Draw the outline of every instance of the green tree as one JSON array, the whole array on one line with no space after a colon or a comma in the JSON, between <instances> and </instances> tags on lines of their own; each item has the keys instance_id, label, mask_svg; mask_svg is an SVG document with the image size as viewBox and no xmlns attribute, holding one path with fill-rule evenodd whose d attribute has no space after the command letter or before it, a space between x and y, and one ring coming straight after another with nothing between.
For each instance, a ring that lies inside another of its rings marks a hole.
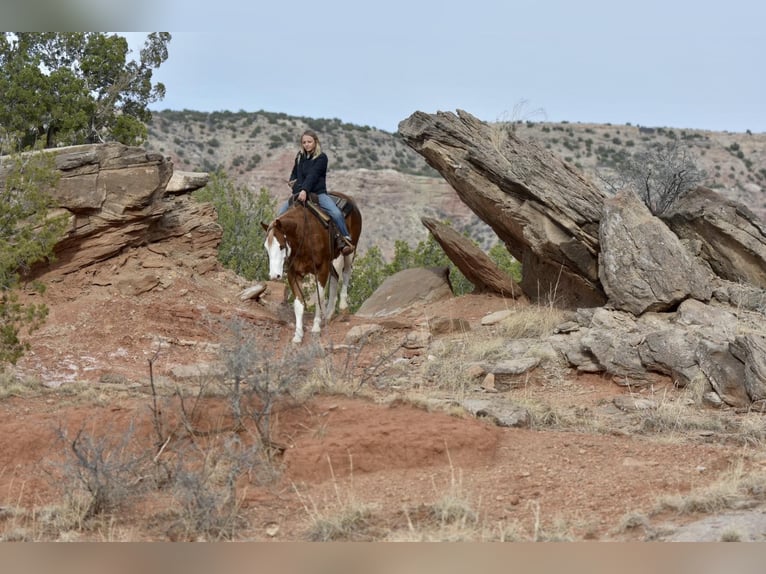
<instances>
[{"instance_id":1,"label":"green tree","mask_svg":"<svg viewBox=\"0 0 766 574\"><path fill-rule=\"evenodd\" d=\"M0 371L6 363L14 364L30 346L23 338L40 326L47 315L47 308L44 304L26 303L20 301L21 273L29 270L34 263L53 257L53 249L68 223L68 215L56 215L50 210L54 206L49 191L56 184L58 173L54 168L54 157L45 153L25 153L3 158L1 171L5 171L5 180L0 182ZM30 286L41 293L45 289L40 283Z\"/></svg>"},{"instance_id":2,"label":"green tree","mask_svg":"<svg viewBox=\"0 0 766 574\"><path fill-rule=\"evenodd\" d=\"M148 135L146 125L153 117L146 106L165 97L165 86L161 83L152 83L153 70L161 65L168 57L167 46L171 38L169 33L150 33L140 51L140 61L128 60L129 48L125 37L95 32L4 32L0 36L0 151L21 151L40 142L46 147L113 141L134 145L142 144Z\"/></svg>"},{"instance_id":3,"label":"green tree","mask_svg":"<svg viewBox=\"0 0 766 574\"><path fill-rule=\"evenodd\" d=\"M387 265L378 246L373 246L366 251L364 255L355 259L352 274L348 291L348 299L349 307L352 312L356 311L362 304L380 285L388 275L386 270Z\"/></svg>"},{"instance_id":4,"label":"green tree","mask_svg":"<svg viewBox=\"0 0 766 574\"><path fill-rule=\"evenodd\" d=\"M450 281L454 295L462 295L473 291L473 286L449 259L433 236L429 235L427 239L419 242L413 250L404 240L396 240L394 247L394 256L391 262L386 262L377 246L369 248L363 256L355 260L349 291L349 307L352 312L356 311L369 296L389 277L405 269L420 267L448 267L450 271Z\"/></svg>"},{"instance_id":5,"label":"green tree","mask_svg":"<svg viewBox=\"0 0 766 574\"><path fill-rule=\"evenodd\" d=\"M259 222L270 222L276 216L276 202L264 187L256 196L245 188L236 188L224 171L213 172L207 185L193 194L196 199L212 203L216 209L218 221L223 231L221 243L218 252L218 259L226 267L249 280L262 280L268 278L268 256L264 248L264 234Z\"/></svg>"},{"instance_id":6,"label":"green tree","mask_svg":"<svg viewBox=\"0 0 766 574\"><path fill-rule=\"evenodd\" d=\"M488 255L500 269L514 279L517 283L522 280L521 263L511 255L502 243L497 243L489 249Z\"/></svg>"}]
</instances>

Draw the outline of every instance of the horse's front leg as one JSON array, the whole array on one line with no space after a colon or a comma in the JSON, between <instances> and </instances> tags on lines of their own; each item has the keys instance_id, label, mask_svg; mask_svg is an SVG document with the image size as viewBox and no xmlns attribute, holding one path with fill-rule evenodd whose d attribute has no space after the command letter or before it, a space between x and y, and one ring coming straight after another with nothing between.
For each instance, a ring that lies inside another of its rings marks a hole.
<instances>
[{"instance_id":1,"label":"horse's front leg","mask_svg":"<svg viewBox=\"0 0 766 574\"><path fill-rule=\"evenodd\" d=\"M302 342L303 336L303 317L305 306L302 300L301 292L297 285L298 278L288 277L288 283L293 292L294 300L295 328L294 336L291 342L298 344Z\"/></svg>"},{"instance_id":2,"label":"horse's front leg","mask_svg":"<svg viewBox=\"0 0 766 574\"><path fill-rule=\"evenodd\" d=\"M322 314L326 307L326 303L324 297L324 288L317 279L317 296L316 307L313 324L311 331L313 333L320 333L321 328Z\"/></svg>"},{"instance_id":3,"label":"horse's front leg","mask_svg":"<svg viewBox=\"0 0 766 574\"><path fill-rule=\"evenodd\" d=\"M343 257L342 280L340 295L339 310L344 313L348 308L348 287L352 269L353 255L348 255Z\"/></svg>"},{"instance_id":4,"label":"horse's front leg","mask_svg":"<svg viewBox=\"0 0 766 574\"><path fill-rule=\"evenodd\" d=\"M341 259L339 258L333 262L334 269L330 271L327 304L325 311L325 323L328 324L335 312L336 303L338 291L338 273Z\"/></svg>"}]
</instances>

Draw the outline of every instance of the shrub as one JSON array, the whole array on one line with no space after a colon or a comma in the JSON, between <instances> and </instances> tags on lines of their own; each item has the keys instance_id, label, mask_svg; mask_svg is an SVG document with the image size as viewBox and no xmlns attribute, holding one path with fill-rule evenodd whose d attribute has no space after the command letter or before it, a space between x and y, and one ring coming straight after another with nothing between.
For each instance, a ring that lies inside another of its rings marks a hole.
<instances>
[{"instance_id":1,"label":"shrub","mask_svg":"<svg viewBox=\"0 0 766 574\"><path fill-rule=\"evenodd\" d=\"M623 154L611 164L618 175L613 179L601 178L614 192L626 187L633 189L649 208L654 215L662 215L677 201L690 190L703 182L706 176L705 172L696 167L694 156L688 146L680 140L674 140L664 145L660 144L645 150L638 151L632 155Z\"/></svg>"},{"instance_id":2,"label":"shrub","mask_svg":"<svg viewBox=\"0 0 766 574\"><path fill-rule=\"evenodd\" d=\"M68 221L67 215L51 216L50 210L55 206L49 192L58 182L58 173L54 168L54 157L48 153L41 152L14 155L2 162L6 173L4 185L0 186L0 371L5 363L15 364L28 348L28 343L23 340L23 334L31 332L40 326L47 315L47 308L42 304L22 303L18 297L18 292L21 286L20 274L30 269L33 264L53 257L53 248L63 233ZM45 288L41 285L33 285L34 289L40 292Z\"/></svg>"},{"instance_id":3,"label":"shrub","mask_svg":"<svg viewBox=\"0 0 766 574\"><path fill-rule=\"evenodd\" d=\"M261 221L267 222L272 220L276 213L276 202L264 187L256 196L245 188L236 188L224 172L220 171L212 174L209 184L194 193L196 200L212 202L216 209L219 223L224 230L218 252L218 259L226 267L249 280L266 279L268 272L268 257L263 247L263 231L260 225Z\"/></svg>"}]
</instances>

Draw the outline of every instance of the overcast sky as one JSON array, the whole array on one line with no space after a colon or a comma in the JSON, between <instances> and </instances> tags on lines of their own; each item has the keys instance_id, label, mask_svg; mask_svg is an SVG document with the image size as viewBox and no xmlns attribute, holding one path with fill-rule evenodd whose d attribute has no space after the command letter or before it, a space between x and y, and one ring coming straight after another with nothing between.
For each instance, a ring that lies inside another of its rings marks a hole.
<instances>
[{"instance_id":1,"label":"overcast sky","mask_svg":"<svg viewBox=\"0 0 766 574\"><path fill-rule=\"evenodd\" d=\"M395 132L399 122L417 110L427 112L465 110L486 121L513 120L589 122L766 133L766 1L644 0L628 4L614 0L530 0L526 2L503 0L385 0L381 2L338 0L248 2L173 0L156 5L158 19L186 32L172 32L168 59L154 76L166 85L167 95L151 109L214 111L268 111L315 118L332 118ZM146 34L125 32L137 54Z\"/></svg>"}]
</instances>

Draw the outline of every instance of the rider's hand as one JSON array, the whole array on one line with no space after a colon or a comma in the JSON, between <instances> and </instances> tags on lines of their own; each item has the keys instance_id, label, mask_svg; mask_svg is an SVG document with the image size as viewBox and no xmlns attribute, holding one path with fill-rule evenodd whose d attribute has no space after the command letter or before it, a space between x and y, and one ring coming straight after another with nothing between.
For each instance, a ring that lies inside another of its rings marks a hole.
<instances>
[{"instance_id":1,"label":"rider's hand","mask_svg":"<svg viewBox=\"0 0 766 574\"><path fill-rule=\"evenodd\" d=\"M301 190L298 195L297 200L302 203L305 203L307 198L307 193L305 190Z\"/></svg>"}]
</instances>

